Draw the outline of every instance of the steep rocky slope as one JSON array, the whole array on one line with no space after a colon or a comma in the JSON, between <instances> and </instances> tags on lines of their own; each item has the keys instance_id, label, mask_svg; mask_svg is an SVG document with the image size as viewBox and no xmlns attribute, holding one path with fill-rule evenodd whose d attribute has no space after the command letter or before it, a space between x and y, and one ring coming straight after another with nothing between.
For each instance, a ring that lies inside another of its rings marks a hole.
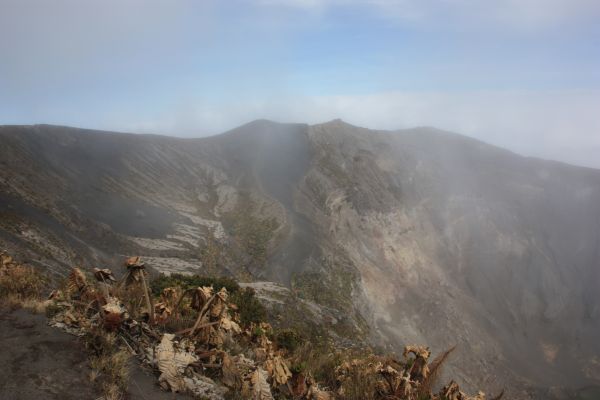
<instances>
[{"instance_id":1,"label":"steep rocky slope","mask_svg":"<svg viewBox=\"0 0 600 400\"><path fill-rule=\"evenodd\" d=\"M510 398L526 398L553 386L576 387L600 382L600 254L600 171L526 158L463 136L427 128L391 132L371 131L336 121L314 126L256 121L221 135L201 140L90 131L51 126L0 126L0 244L61 275L74 262L86 267L101 265L114 266L126 254L141 254L156 271L233 275L245 281L271 280L288 286L301 297L339 311L336 333L397 348L407 343L424 343L436 348L458 346L448 374L459 375L467 387L491 389L511 385Z\"/></svg>"}]
</instances>

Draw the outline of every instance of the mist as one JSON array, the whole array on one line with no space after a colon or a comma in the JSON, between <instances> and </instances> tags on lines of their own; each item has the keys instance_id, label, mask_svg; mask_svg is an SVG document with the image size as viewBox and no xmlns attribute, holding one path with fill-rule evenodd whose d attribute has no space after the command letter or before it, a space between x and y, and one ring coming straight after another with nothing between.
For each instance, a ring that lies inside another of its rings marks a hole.
<instances>
[{"instance_id":1,"label":"mist","mask_svg":"<svg viewBox=\"0 0 600 400\"><path fill-rule=\"evenodd\" d=\"M299 0L212 2L109 1L105 2L60 0L55 2L3 0L0 4L0 124L30 124L43 123L99 129L190 137L212 136L256 119L314 124L338 118L369 129L398 129L425 125L460 133L527 155L600 168L600 54L598 47L600 7L597 2L585 0L520 1L498 0L484 7L465 1L371 1Z\"/></svg>"}]
</instances>

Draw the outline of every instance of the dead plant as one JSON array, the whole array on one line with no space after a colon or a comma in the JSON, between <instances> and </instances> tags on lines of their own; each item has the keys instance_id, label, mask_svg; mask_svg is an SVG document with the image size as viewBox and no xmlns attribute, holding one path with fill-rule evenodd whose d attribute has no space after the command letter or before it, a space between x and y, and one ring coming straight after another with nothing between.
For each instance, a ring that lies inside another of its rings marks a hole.
<instances>
[{"instance_id":1,"label":"dead plant","mask_svg":"<svg viewBox=\"0 0 600 400\"><path fill-rule=\"evenodd\" d=\"M456 347L454 346L442 353L437 357L434 360L429 366L429 374L424 378L419 387L418 391L418 395L422 397L428 395L430 396L434 386L437 380L440 376L442 371L442 367Z\"/></svg>"}]
</instances>

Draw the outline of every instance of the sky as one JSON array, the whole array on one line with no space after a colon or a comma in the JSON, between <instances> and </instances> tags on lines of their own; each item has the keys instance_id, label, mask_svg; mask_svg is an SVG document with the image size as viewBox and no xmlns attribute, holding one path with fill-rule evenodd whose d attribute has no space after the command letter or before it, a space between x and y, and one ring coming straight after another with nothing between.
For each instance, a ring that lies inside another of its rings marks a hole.
<instances>
[{"instance_id":1,"label":"sky","mask_svg":"<svg viewBox=\"0 0 600 400\"><path fill-rule=\"evenodd\" d=\"M143 0L0 0L0 124L47 123L99 129L196 137L216 134L261 117L282 122L321 123L338 117L352 124L377 129L398 129L425 125L465 134L523 154L600 168L600 0L239 0Z\"/></svg>"}]
</instances>

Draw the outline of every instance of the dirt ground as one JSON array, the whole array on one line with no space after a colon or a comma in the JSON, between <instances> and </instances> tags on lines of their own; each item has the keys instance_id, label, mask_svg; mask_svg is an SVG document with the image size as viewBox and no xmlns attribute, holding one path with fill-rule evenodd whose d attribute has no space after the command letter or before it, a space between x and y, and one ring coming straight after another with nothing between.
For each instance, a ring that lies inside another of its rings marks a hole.
<instances>
[{"instance_id":1,"label":"dirt ground","mask_svg":"<svg viewBox=\"0 0 600 400\"><path fill-rule=\"evenodd\" d=\"M0 362L2 372L0 376L0 398L20 400L61 399L97 399L100 395L89 380L89 370L85 350L75 337L46 325L46 318L42 315L34 315L22 309L10 313L4 312L0 313Z\"/></svg>"},{"instance_id":2,"label":"dirt ground","mask_svg":"<svg viewBox=\"0 0 600 400\"><path fill-rule=\"evenodd\" d=\"M24 310L11 311L0 311L0 399L23 400L66 400L97 399L102 397L89 380L89 369L85 350L77 338L59 330L48 326L45 316L32 314ZM185 399L190 397L163 392L156 384L156 379L134 364L131 373L128 400L152 400Z\"/></svg>"}]
</instances>

